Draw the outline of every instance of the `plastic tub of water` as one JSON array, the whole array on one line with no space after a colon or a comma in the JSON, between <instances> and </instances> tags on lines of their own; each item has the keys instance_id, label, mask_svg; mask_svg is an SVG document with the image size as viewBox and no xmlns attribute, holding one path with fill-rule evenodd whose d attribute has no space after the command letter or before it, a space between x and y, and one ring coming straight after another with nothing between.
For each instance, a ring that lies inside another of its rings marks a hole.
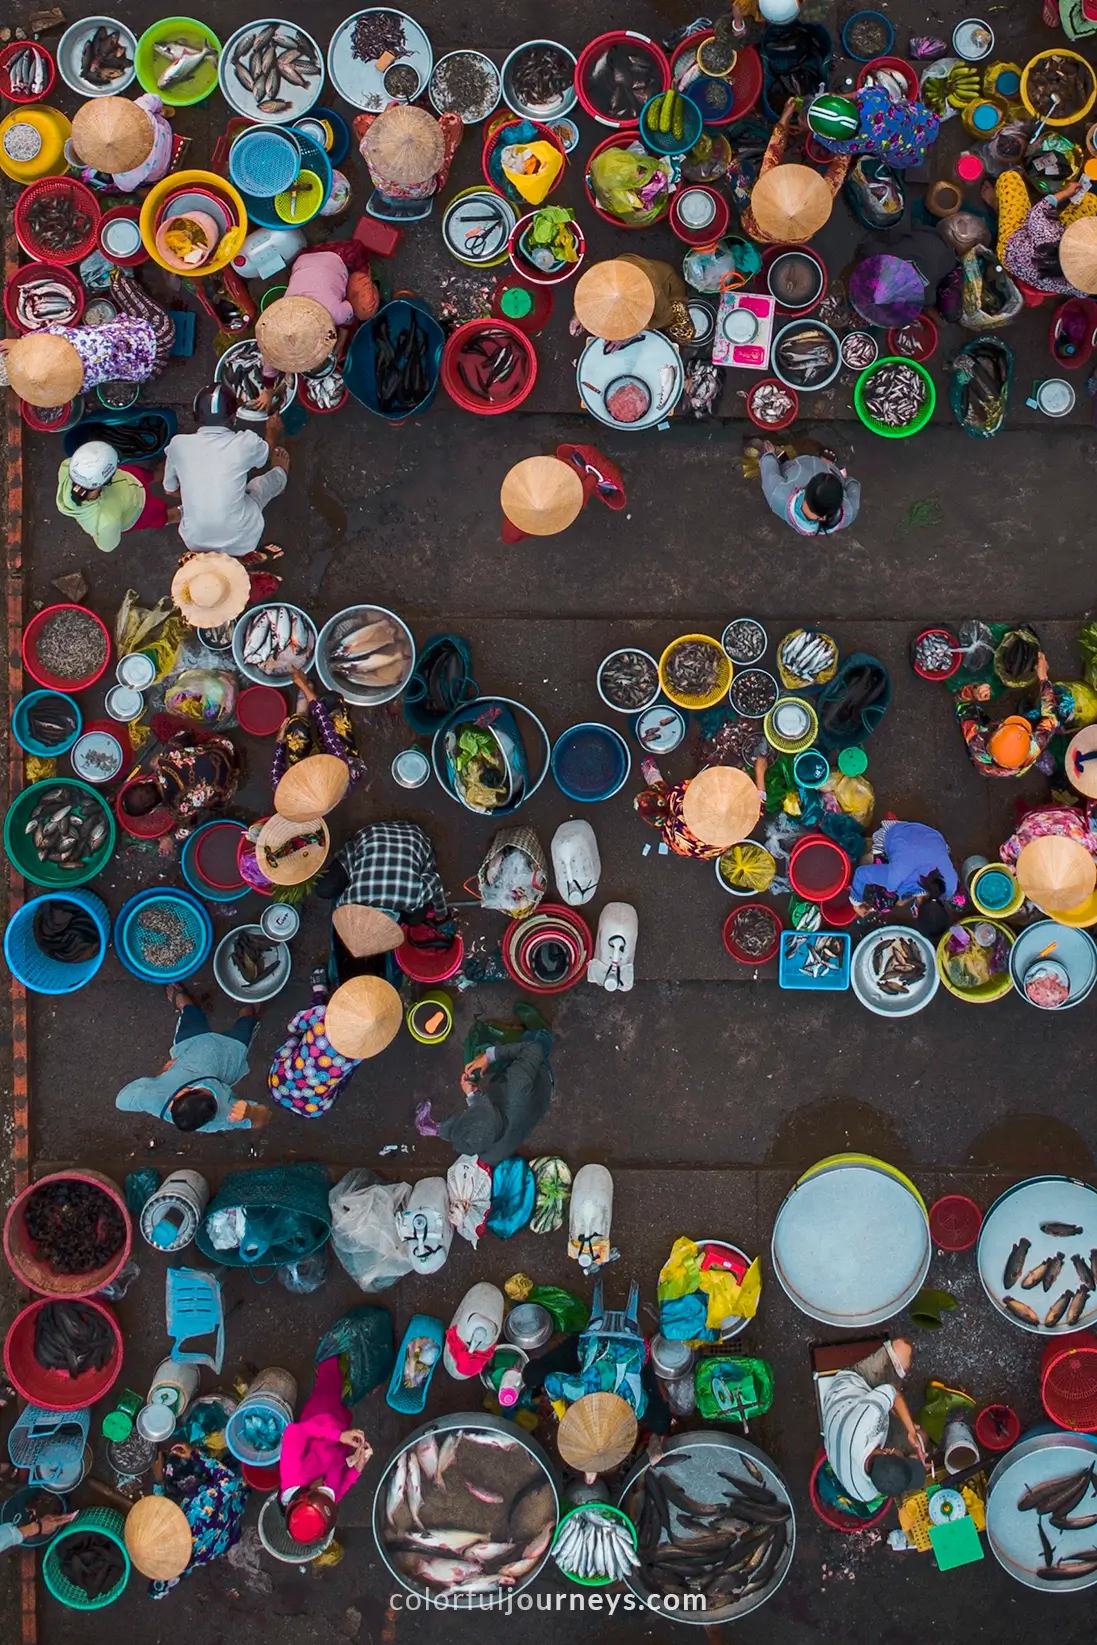
<instances>
[{"instance_id":1,"label":"plastic tub of water","mask_svg":"<svg viewBox=\"0 0 1097 1645\"><path fill-rule=\"evenodd\" d=\"M978 911L993 917L1007 918L1016 913L1024 903L1025 897L1011 869L1003 863L987 863L972 875L968 889L973 904Z\"/></svg>"},{"instance_id":2,"label":"plastic tub of water","mask_svg":"<svg viewBox=\"0 0 1097 1645\"><path fill-rule=\"evenodd\" d=\"M617 794L627 781L631 767L631 755L625 739L614 728L595 722L584 722L566 730L557 740L552 749L551 770L558 787L569 799L589 803L600 802Z\"/></svg>"},{"instance_id":3,"label":"plastic tub of water","mask_svg":"<svg viewBox=\"0 0 1097 1645\"><path fill-rule=\"evenodd\" d=\"M807 749L794 758L793 773L795 781L801 788L816 789L825 783L830 774L830 764L826 756L816 749Z\"/></svg>"}]
</instances>

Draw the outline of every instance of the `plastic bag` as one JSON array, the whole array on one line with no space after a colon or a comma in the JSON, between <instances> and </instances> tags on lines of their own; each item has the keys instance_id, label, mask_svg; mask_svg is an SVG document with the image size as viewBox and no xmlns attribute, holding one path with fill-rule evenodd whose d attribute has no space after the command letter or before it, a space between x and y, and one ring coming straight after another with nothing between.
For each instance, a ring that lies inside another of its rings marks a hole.
<instances>
[{"instance_id":1,"label":"plastic bag","mask_svg":"<svg viewBox=\"0 0 1097 1645\"><path fill-rule=\"evenodd\" d=\"M949 405L965 433L978 438L990 438L997 434L1005 423L1014 373L1014 359L1009 345L995 336L986 336L974 342L954 357L949 366Z\"/></svg>"},{"instance_id":2,"label":"plastic bag","mask_svg":"<svg viewBox=\"0 0 1097 1645\"><path fill-rule=\"evenodd\" d=\"M412 1270L413 1265L395 1220L410 1196L410 1184L381 1184L371 1170L357 1169L347 1173L331 1191L329 1198L332 1220L331 1240L337 1259L362 1290L384 1290Z\"/></svg>"},{"instance_id":3,"label":"plastic bag","mask_svg":"<svg viewBox=\"0 0 1097 1645\"><path fill-rule=\"evenodd\" d=\"M460 1155L449 1168L446 1180L450 1204L449 1219L458 1234L476 1248L480 1236L484 1231L491 1202L492 1173L472 1155Z\"/></svg>"},{"instance_id":4,"label":"plastic bag","mask_svg":"<svg viewBox=\"0 0 1097 1645\"><path fill-rule=\"evenodd\" d=\"M286 1290L295 1295L308 1295L321 1288L328 1278L330 1271L330 1257L326 1244L309 1256L292 1263L279 1265L276 1269L276 1277Z\"/></svg>"},{"instance_id":5,"label":"plastic bag","mask_svg":"<svg viewBox=\"0 0 1097 1645\"><path fill-rule=\"evenodd\" d=\"M407 1204L397 1217L398 1228L413 1266L418 1272L428 1274L438 1271L445 1263L452 1245L453 1227L449 1217L450 1205L446 1180L440 1177L423 1178L414 1186Z\"/></svg>"},{"instance_id":6,"label":"plastic bag","mask_svg":"<svg viewBox=\"0 0 1097 1645\"><path fill-rule=\"evenodd\" d=\"M527 1300L543 1306L552 1316L556 1330L566 1334L572 1334L584 1330L589 1320L589 1307L585 1301L573 1293L561 1287L535 1285L530 1290Z\"/></svg>"},{"instance_id":7,"label":"plastic bag","mask_svg":"<svg viewBox=\"0 0 1097 1645\"><path fill-rule=\"evenodd\" d=\"M504 174L523 199L533 206L540 205L552 188L564 164L563 156L554 145L541 139L532 142L506 145L501 150L500 161Z\"/></svg>"},{"instance_id":8,"label":"plastic bag","mask_svg":"<svg viewBox=\"0 0 1097 1645\"><path fill-rule=\"evenodd\" d=\"M844 196L854 214L865 228L880 230L891 228L902 220L906 207L905 191L899 174L881 159L862 154L854 159L843 186Z\"/></svg>"},{"instance_id":9,"label":"plastic bag","mask_svg":"<svg viewBox=\"0 0 1097 1645\"><path fill-rule=\"evenodd\" d=\"M207 727L221 724L233 716L236 700L236 681L233 673L204 669L189 669L183 671L165 692L164 705L166 712L197 722Z\"/></svg>"},{"instance_id":10,"label":"plastic bag","mask_svg":"<svg viewBox=\"0 0 1097 1645\"><path fill-rule=\"evenodd\" d=\"M657 1298L660 1303L685 1296L697 1290L701 1282L700 1250L696 1243L687 1237L680 1237L675 1240L667 1261L660 1271L657 1292Z\"/></svg>"},{"instance_id":11,"label":"plastic bag","mask_svg":"<svg viewBox=\"0 0 1097 1645\"><path fill-rule=\"evenodd\" d=\"M967 329L975 331L1001 330L1023 310L1023 299L1020 290L1000 262L994 250L985 246L976 246L963 257L961 265L963 285L960 324Z\"/></svg>"},{"instance_id":12,"label":"plastic bag","mask_svg":"<svg viewBox=\"0 0 1097 1645\"><path fill-rule=\"evenodd\" d=\"M1083 681L1055 681L1053 687L1058 702L1061 728L1074 732L1097 722L1097 689L1092 685Z\"/></svg>"},{"instance_id":13,"label":"plastic bag","mask_svg":"<svg viewBox=\"0 0 1097 1645\"><path fill-rule=\"evenodd\" d=\"M762 1286L760 1259L755 1257L740 1282L729 1269L714 1267L704 1270L702 1288L708 1296L708 1305L706 1323L711 1329L720 1329L726 1319L733 1318L754 1319L759 1304Z\"/></svg>"},{"instance_id":14,"label":"plastic bag","mask_svg":"<svg viewBox=\"0 0 1097 1645\"><path fill-rule=\"evenodd\" d=\"M669 184L665 163L647 154L637 144L627 149L613 147L591 157L589 173L591 186L597 202L603 209L620 221L639 226L652 223L660 213Z\"/></svg>"},{"instance_id":15,"label":"plastic bag","mask_svg":"<svg viewBox=\"0 0 1097 1645\"><path fill-rule=\"evenodd\" d=\"M395 1363L395 1348L392 1316L387 1308L363 1304L350 1308L325 1333L316 1350L315 1360L318 1365L337 1354L342 1362L345 1395L352 1405L391 1378Z\"/></svg>"},{"instance_id":16,"label":"plastic bag","mask_svg":"<svg viewBox=\"0 0 1097 1645\"><path fill-rule=\"evenodd\" d=\"M761 251L750 241L729 238L719 241L714 248L689 250L683 258L683 276L690 288L702 293L716 294L724 290L740 289L761 269Z\"/></svg>"},{"instance_id":17,"label":"plastic bag","mask_svg":"<svg viewBox=\"0 0 1097 1645\"><path fill-rule=\"evenodd\" d=\"M1079 647L1083 663L1084 678L1087 684L1097 690L1097 622L1084 624L1079 633Z\"/></svg>"},{"instance_id":18,"label":"plastic bag","mask_svg":"<svg viewBox=\"0 0 1097 1645\"><path fill-rule=\"evenodd\" d=\"M523 1157L515 1156L504 1160L495 1166L492 1176L491 1204L487 1219L487 1228L500 1239L509 1239L528 1224L533 1212L535 1200L535 1181L529 1164Z\"/></svg>"},{"instance_id":19,"label":"plastic bag","mask_svg":"<svg viewBox=\"0 0 1097 1645\"><path fill-rule=\"evenodd\" d=\"M836 771L823 786L824 790L832 794L842 812L850 816L863 827L867 827L871 819L875 805L875 793L872 783L864 776L849 776Z\"/></svg>"}]
</instances>

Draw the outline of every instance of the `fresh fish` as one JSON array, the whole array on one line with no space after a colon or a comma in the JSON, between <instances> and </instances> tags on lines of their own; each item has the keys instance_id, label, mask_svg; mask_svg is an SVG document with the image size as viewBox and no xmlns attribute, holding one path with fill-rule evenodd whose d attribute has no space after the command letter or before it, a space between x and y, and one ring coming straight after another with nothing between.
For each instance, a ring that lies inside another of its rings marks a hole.
<instances>
[{"instance_id":1,"label":"fresh fish","mask_svg":"<svg viewBox=\"0 0 1097 1645\"><path fill-rule=\"evenodd\" d=\"M156 78L159 89L165 89L191 78L202 64L211 59L216 59L217 54L208 44L199 49L181 41L154 45L154 53L171 58L170 65Z\"/></svg>"},{"instance_id":2,"label":"fresh fish","mask_svg":"<svg viewBox=\"0 0 1097 1645\"><path fill-rule=\"evenodd\" d=\"M1073 1517L1069 1515L1056 1513L1051 1516L1051 1524L1056 1528L1062 1530L1079 1530L1092 1527L1097 1525L1097 1514L1086 1515Z\"/></svg>"},{"instance_id":3,"label":"fresh fish","mask_svg":"<svg viewBox=\"0 0 1097 1645\"><path fill-rule=\"evenodd\" d=\"M1031 1243L1028 1239L1021 1239L1015 1244L1005 1265L1003 1284L1003 1289L1008 1290L1016 1284L1021 1275Z\"/></svg>"},{"instance_id":4,"label":"fresh fish","mask_svg":"<svg viewBox=\"0 0 1097 1645\"><path fill-rule=\"evenodd\" d=\"M437 1441L433 1435L429 1435L418 1443L415 1450L422 1476L428 1483L436 1481L439 1457L439 1451Z\"/></svg>"},{"instance_id":5,"label":"fresh fish","mask_svg":"<svg viewBox=\"0 0 1097 1645\"><path fill-rule=\"evenodd\" d=\"M1097 1282L1090 1266L1080 1254L1074 1254L1071 1259L1083 1288L1093 1289L1097 1286Z\"/></svg>"},{"instance_id":6,"label":"fresh fish","mask_svg":"<svg viewBox=\"0 0 1097 1645\"><path fill-rule=\"evenodd\" d=\"M486 1546L479 1542L480 1531L449 1528L438 1530L432 1529L420 1532L407 1532L401 1540L414 1550L432 1554L445 1554L457 1557L464 1555L476 1544Z\"/></svg>"},{"instance_id":7,"label":"fresh fish","mask_svg":"<svg viewBox=\"0 0 1097 1645\"><path fill-rule=\"evenodd\" d=\"M1053 1567L1042 1567L1037 1570L1037 1575L1044 1580L1072 1580L1091 1575L1097 1570L1097 1549L1072 1557L1068 1560L1062 1560Z\"/></svg>"},{"instance_id":8,"label":"fresh fish","mask_svg":"<svg viewBox=\"0 0 1097 1645\"><path fill-rule=\"evenodd\" d=\"M481 1541L473 1543L458 1551L464 1552L470 1560L474 1560L482 1564L489 1564L503 1559L513 1551L516 1545L512 1542L500 1542Z\"/></svg>"},{"instance_id":9,"label":"fresh fish","mask_svg":"<svg viewBox=\"0 0 1097 1645\"><path fill-rule=\"evenodd\" d=\"M1074 1326L1079 1322L1089 1305L1092 1295L1092 1289L1083 1287L1076 1292L1066 1315L1066 1321L1069 1326Z\"/></svg>"},{"instance_id":10,"label":"fresh fish","mask_svg":"<svg viewBox=\"0 0 1097 1645\"><path fill-rule=\"evenodd\" d=\"M462 1584L481 1575L481 1568L474 1563L441 1557L414 1556L409 1563L410 1574L417 1576L423 1581L433 1586L448 1588L456 1584Z\"/></svg>"},{"instance_id":11,"label":"fresh fish","mask_svg":"<svg viewBox=\"0 0 1097 1645\"><path fill-rule=\"evenodd\" d=\"M420 1516L422 1504L422 1486L420 1465L416 1454L413 1450L407 1454L407 1482L406 1499L412 1521L421 1532L424 1528Z\"/></svg>"},{"instance_id":12,"label":"fresh fish","mask_svg":"<svg viewBox=\"0 0 1097 1645\"><path fill-rule=\"evenodd\" d=\"M1088 1467L1073 1474L1042 1482L1034 1487L1027 1487L1017 1504L1018 1511L1034 1511L1040 1514L1057 1514L1064 1517L1077 1507L1089 1490L1093 1482L1094 1468Z\"/></svg>"},{"instance_id":13,"label":"fresh fish","mask_svg":"<svg viewBox=\"0 0 1097 1645\"><path fill-rule=\"evenodd\" d=\"M386 1500L386 1518L389 1524L394 1524L394 1516L399 1505L404 1498L407 1484L407 1452L401 1452L397 1458L390 1478Z\"/></svg>"},{"instance_id":14,"label":"fresh fish","mask_svg":"<svg viewBox=\"0 0 1097 1645\"><path fill-rule=\"evenodd\" d=\"M519 1448L519 1442L498 1432L485 1430L465 1431L463 1435L465 1442L489 1448L493 1448L508 1451Z\"/></svg>"},{"instance_id":15,"label":"fresh fish","mask_svg":"<svg viewBox=\"0 0 1097 1645\"><path fill-rule=\"evenodd\" d=\"M1069 1290L1063 1293L1051 1306L1044 1318L1044 1326L1050 1328L1058 1325L1073 1299L1073 1292Z\"/></svg>"},{"instance_id":16,"label":"fresh fish","mask_svg":"<svg viewBox=\"0 0 1097 1645\"><path fill-rule=\"evenodd\" d=\"M1021 1282L1022 1288L1027 1290L1032 1289L1044 1281L1045 1275L1053 1259L1048 1257L1027 1272Z\"/></svg>"},{"instance_id":17,"label":"fresh fish","mask_svg":"<svg viewBox=\"0 0 1097 1645\"><path fill-rule=\"evenodd\" d=\"M1070 1223L1052 1221L1039 1224L1041 1232L1057 1238L1066 1238L1075 1237L1083 1233L1083 1227Z\"/></svg>"},{"instance_id":18,"label":"fresh fish","mask_svg":"<svg viewBox=\"0 0 1097 1645\"><path fill-rule=\"evenodd\" d=\"M290 643L292 632L292 618L290 613L283 605L274 609L270 614L277 650L284 650Z\"/></svg>"},{"instance_id":19,"label":"fresh fish","mask_svg":"<svg viewBox=\"0 0 1097 1645\"><path fill-rule=\"evenodd\" d=\"M495 1575L480 1575L456 1585L450 1589L450 1593L470 1594L492 1592L497 1591L501 1587L513 1586L515 1578L503 1575L501 1572Z\"/></svg>"},{"instance_id":20,"label":"fresh fish","mask_svg":"<svg viewBox=\"0 0 1097 1645\"><path fill-rule=\"evenodd\" d=\"M481 1487L474 1485L470 1482L464 1481L465 1487L474 1498L485 1504L494 1506L502 1504L504 1499L501 1495Z\"/></svg>"},{"instance_id":21,"label":"fresh fish","mask_svg":"<svg viewBox=\"0 0 1097 1645\"><path fill-rule=\"evenodd\" d=\"M1002 1306L1017 1319L1032 1325L1040 1325L1039 1316L1029 1305L1011 1297L1006 1297L1002 1299Z\"/></svg>"},{"instance_id":22,"label":"fresh fish","mask_svg":"<svg viewBox=\"0 0 1097 1645\"><path fill-rule=\"evenodd\" d=\"M436 1482L440 1487L445 1488L445 1473L452 1464L456 1456L460 1441L460 1434L452 1433L443 1440L439 1450L439 1457L436 1472Z\"/></svg>"},{"instance_id":23,"label":"fresh fish","mask_svg":"<svg viewBox=\"0 0 1097 1645\"><path fill-rule=\"evenodd\" d=\"M1050 1259L1047 1269L1043 1277L1043 1288L1045 1292L1050 1291L1052 1285L1058 1277L1062 1269L1065 1258L1064 1253L1059 1252Z\"/></svg>"}]
</instances>

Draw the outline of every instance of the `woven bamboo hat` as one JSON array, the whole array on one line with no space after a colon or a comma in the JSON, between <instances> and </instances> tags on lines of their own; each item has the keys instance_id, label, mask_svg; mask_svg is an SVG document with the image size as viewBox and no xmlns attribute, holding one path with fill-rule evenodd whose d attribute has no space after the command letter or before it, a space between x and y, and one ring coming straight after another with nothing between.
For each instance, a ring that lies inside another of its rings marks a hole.
<instances>
[{"instance_id":1,"label":"woven bamboo hat","mask_svg":"<svg viewBox=\"0 0 1097 1645\"><path fill-rule=\"evenodd\" d=\"M83 363L75 347L66 338L39 331L19 338L5 355L10 386L21 399L38 408L53 408L64 405L80 392L84 379Z\"/></svg>"},{"instance_id":2,"label":"woven bamboo hat","mask_svg":"<svg viewBox=\"0 0 1097 1645\"><path fill-rule=\"evenodd\" d=\"M330 846L330 836L325 822L320 817L301 823L275 815L263 825L256 842L256 859L259 870L275 885L300 885L320 871L327 857ZM287 846L296 837L316 833L321 836L319 841L304 844L273 861L270 854Z\"/></svg>"},{"instance_id":3,"label":"woven bamboo hat","mask_svg":"<svg viewBox=\"0 0 1097 1645\"><path fill-rule=\"evenodd\" d=\"M440 170L444 157L444 143L439 122L424 109L402 104L394 104L386 108L370 127L363 142L364 155L370 168L382 179L403 186L426 184Z\"/></svg>"},{"instance_id":4,"label":"woven bamboo hat","mask_svg":"<svg viewBox=\"0 0 1097 1645\"><path fill-rule=\"evenodd\" d=\"M335 755L320 753L307 757L290 767L278 783L274 797L275 811L290 822L303 823L326 815L344 798L349 786L350 774L346 763Z\"/></svg>"},{"instance_id":5,"label":"woven bamboo hat","mask_svg":"<svg viewBox=\"0 0 1097 1645\"><path fill-rule=\"evenodd\" d=\"M1088 294L1097 294L1097 221L1091 216L1085 216L1066 226L1059 244L1059 255L1064 277L1076 290Z\"/></svg>"},{"instance_id":6,"label":"woven bamboo hat","mask_svg":"<svg viewBox=\"0 0 1097 1645\"><path fill-rule=\"evenodd\" d=\"M1030 841L1020 852L1016 866L1016 877L1023 891L1037 906L1048 912L1067 912L1076 908L1089 898L1097 885L1097 864L1081 842L1061 835L1050 835Z\"/></svg>"},{"instance_id":7,"label":"woven bamboo hat","mask_svg":"<svg viewBox=\"0 0 1097 1645\"><path fill-rule=\"evenodd\" d=\"M178 569L173 578L171 588L172 599L185 621L193 627L219 627L242 614L250 597L250 576L240 560L224 553L209 552L194 556Z\"/></svg>"},{"instance_id":8,"label":"woven bamboo hat","mask_svg":"<svg viewBox=\"0 0 1097 1645\"><path fill-rule=\"evenodd\" d=\"M357 1059L371 1058L384 1050L398 1033L403 1017L400 996L392 984L376 976L361 976L350 979L336 990L326 1006L324 1032L330 1044L342 1056Z\"/></svg>"},{"instance_id":9,"label":"woven bamboo hat","mask_svg":"<svg viewBox=\"0 0 1097 1645\"><path fill-rule=\"evenodd\" d=\"M577 472L555 456L536 456L522 461L513 466L505 477L500 491L500 502L504 514L518 529L531 535L546 536L555 534L567 528L581 512L584 501L583 484Z\"/></svg>"},{"instance_id":10,"label":"woven bamboo hat","mask_svg":"<svg viewBox=\"0 0 1097 1645\"><path fill-rule=\"evenodd\" d=\"M622 341L635 336L647 327L655 311L655 295L650 281L642 269L629 261L614 259L595 264L582 274L574 288L574 309L576 317L587 332L608 341Z\"/></svg>"},{"instance_id":11,"label":"woven bamboo hat","mask_svg":"<svg viewBox=\"0 0 1097 1645\"><path fill-rule=\"evenodd\" d=\"M192 1533L182 1508L166 1496L151 1495L138 1499L127 1515L124 1527L124 1541L132 1563L143 1575L153 1580L170 1581L182 1575L191 1561L193 1546Z\"/></svg>"},{"instance_id":12,"label":"woven bamboo hat","mask_svg":"<svg viewBox=\"0 0 1097 1645\"><path fill-rule=\"evenodd\" d=\"M724 849L746 838L757 823L761 809L761 798L754 781L745 771L733 767L715 766L702 771L688 783L682 803L682 817L690 832L705 845Z\"/></svg>"},{"instance_id":13,"label":"woven bamboo hat","mask_svg":"<svg viewBox=\"0 0 1097 1645\"><path fill-rule=\"evenodd\" d=\"M771 240L786 243L803 243L823 227L831 215L833 200L830 190L820 174L811 167L795 163L781 163L759 178L751 193L750 207L759 231Z\"/></svg>"},{"instance_id":14,"label":"woven bamboo hat","mask_svg":"<svg viewBox=\"0 0 1097 1645\"><path fill-rule=\"evenodd\" d=\"M558 1434L558 1449L563 1462L580 1473L600 1473L618 1466L634 1449L637 1438L637 1420L632 1408L624 1398L611 1392L599 1392L582 1396L569 1407L560 1423Z\"/></svg>"},{"instance_id":15,"label":"woven bamboo hat","mask_svg":"<svg viewBox=\"0 0 1097 1645\"><path fill-rule=\"evenodd\" d=\"M1076 771L1074 761L1076 755L1089 755L1097 751L1097 725L1091 725L1076 733L1068 746L1065 763L1066 774L1072 786L1080 793L1088 797L1097 798L1097 759L1088 760Z\"/></svg>"},{"instance_id":16,"label":"woven bamboo hat","mask_svg":"<svg viewBox=\"0 0 1097 1645\"><path fill-rule=\"evenodd\" d=\"M71 143L86 166L108 173L124 173L141 165L151 154L156 138L155 128L147 113L134 102L122 97L108 96L89 101L78 110L72 120Z\"/></svg>"},{"instance_id":17,"label":"woven bamboo hat","mask_svg":"<svg viewBox=\"0 0 1097 1645\"><path fill-rule=\"evenodd\" d=\"M332 922L337 935L353 958L362 959L392 951L401 946L404 940L403 930L398 922L382 910L366 905L346 903L337 907L332 916Z\"/></svg>"},{"instance_id":18,"label":"woven bamboo hat","mask_svg":"<svg viewBox=\"0 0 1097 1645\"><path fill-rule=\"evenodd\" d=\"M280 371L294 372L314 370L329 357L337 341L336 329L330 313L320 302L310 297L286 296L275 301L258 318L255 325L255 334L265 365Z\"/></svg>"}]
</instances>

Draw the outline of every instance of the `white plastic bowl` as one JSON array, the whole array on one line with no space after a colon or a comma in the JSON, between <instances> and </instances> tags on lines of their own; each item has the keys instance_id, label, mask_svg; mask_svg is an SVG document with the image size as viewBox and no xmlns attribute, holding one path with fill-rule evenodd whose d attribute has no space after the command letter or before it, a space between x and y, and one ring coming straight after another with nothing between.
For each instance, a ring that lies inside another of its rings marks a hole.
<instances>
[{"instance_id":1,"label":"white plastic bowl","mask_svg":"<svg viewBox=\"0 0 1097 1645\"><path fill-rule=\"evenodd\" d=\"M104 16L82 17L67 28L59 40L56 51L57 66L62 78L67 86L83 98L95 98L122 95L133 82L136 76L135 62L138 38L129 27L117 19ZM80 75L80 65L86 40L100 27L117 32L131 62L131 68L119 78L104 86L97 86Z\"/></svg>"}]
</instances>

